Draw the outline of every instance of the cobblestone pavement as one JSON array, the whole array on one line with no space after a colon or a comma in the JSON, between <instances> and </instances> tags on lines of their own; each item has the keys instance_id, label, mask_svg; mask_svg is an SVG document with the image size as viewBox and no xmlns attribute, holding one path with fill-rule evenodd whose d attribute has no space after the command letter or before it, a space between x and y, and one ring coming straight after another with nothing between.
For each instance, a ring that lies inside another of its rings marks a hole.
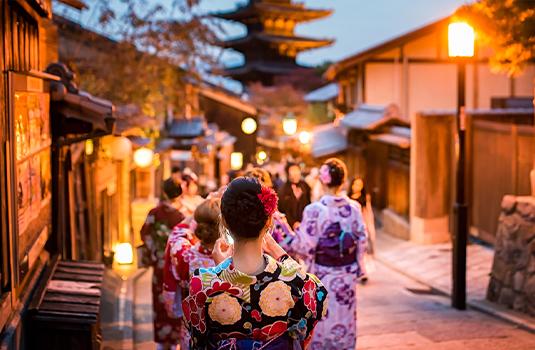
<instances>
[{"instance_id":1,"label":"cobblestone pavement","mask_svg":"<svg viewBox=\"0 0 535 350\"><path fill-rule=\"evenodd\" d=\"M367 284L358 288L358 301L359 329L358 350L376 350L380 349L399 350L436 350L463 349L506 350L535 349L535 335L488 315L474 310L458 311L451 308L449 299L443 296L434 294L429 288L406 277L377 261L376 268ZM119 347L122 349L155 350L155 345L152 341L152 316L150 292L151 270L145 270L138 273L133 283L129 284L133 290L133 320L132 324L133 334L128 346ZM116 349L117 342L107 340L107 349ZM107 331L108 336L115 334ZM129 343L124 339L123 344Z\"/></svg>"},{"instance_id":2,"label":"cobblestone pavement","mask_svg":"<svg viewBox=\"0 0 535 350\"><path fill-rule=\"evenodd\" d=\"M377 258L391 268L408 276L447 295L451 294L451 286L452 280L451 273L452 249L450 243L429 245L421 245L398 239L378 230L376 247ZM467 300L470 305L476 308L523 326L525 328L535 331L535 318L500 305L486 300L486 292L490 277L494 253L493 249L477 244L470 244L467 248Z\"/></svg>"},{"instance_id":3,"label":"cobblestone pavement","mask_svg":"<svg viewBox=\"0 0 535 350\"><path fill-rule=\"evenodd\" d=\"M435 349L439 350L460 349L508 350L535 349L535 335L488 315L474 310L458 311L450 307L450 300L443 296L434 294L429 288L406 277L380 263L376 263L376 268L367 285L360 286L358 291L359 305L358 309L359 329L358 349L421 350Z\"/></svg>"}]
</instances>

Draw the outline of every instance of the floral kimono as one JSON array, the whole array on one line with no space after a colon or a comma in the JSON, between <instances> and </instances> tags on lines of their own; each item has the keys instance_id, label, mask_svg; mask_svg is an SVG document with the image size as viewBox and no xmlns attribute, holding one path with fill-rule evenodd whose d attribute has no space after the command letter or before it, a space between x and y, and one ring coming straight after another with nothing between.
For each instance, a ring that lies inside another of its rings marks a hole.
<instances>
[{"instance_id":1,"label":"floral kimono","mask_svg":"<svg viewBox=\"0 0 535 350\"><path fill-rule=\"evenodd\" d=\"M169 234L172 228L185 218L177 209L165 202L162 202L155 208L150 211L147 217L146 221L141 230L141 237L147 247L147 256L143 259L149 262L153 269L152 290L153 308L154 342L164 344L178 344L179 340L179 335L177 331L181 322L181 318L170 317L167 313L164 300L163 289L164 254Z\"/></svg>"},{"instance_id":2,"label":"floral kimono","mask_svg":"<svg viewBox=\"0 0 535 350\"><path fill-rule=\"evenodd\" d=\"M294 252L304 257L309 270L320 278L331 296L327 315L316 327L310 349L317 350L325 349L354 350L356 346L357 325L356 302L356 292L357 280L364 272L363 256L366 245L366 230L359 204L345 196L333 196L325 195L317 202L311 204L305 208L302 222L293 239L289 244L289 251Z\"/></svg>"},{"instance_id":3,"label":"floral kimono","mask_svg":"<svg viewBox=\"0 0 535 350\"><path fill-rule=\"evenodd\" d=\"M173 310L173 313L179 318L183 316L182 307L182 301L188 294L190 278L195 270L202 268L207 268L216 266L211 256L212 252L201 245L200 242L194 242L193 237L193 233L188 225L182 224L178 224L169 236L165 253L164 277L163 292L164 298L169 310ZM181 349L185 350L189 348L189 335L183 324L180 328L180 341Z\"/></svg>"},{"instance_id":4,"label":"floral kimono","mask_svg":"<svg viewBox=\"0 0 535 350\"><path fill-rule=\"evenodd\" d=\"M290 257L284 256L278 261L268 255L264 255L266 266L263 272L255 276L245 274L235 269L231 257L214 268L196 270L190 284L190 294L183 303L184 317L191 336L191 349L234 349L238 350L267 349L302 349L309 341L316 322L322 318L326 309L327 291L314 275L301 273L301 267Z\"/></svg>"}]
</instances>

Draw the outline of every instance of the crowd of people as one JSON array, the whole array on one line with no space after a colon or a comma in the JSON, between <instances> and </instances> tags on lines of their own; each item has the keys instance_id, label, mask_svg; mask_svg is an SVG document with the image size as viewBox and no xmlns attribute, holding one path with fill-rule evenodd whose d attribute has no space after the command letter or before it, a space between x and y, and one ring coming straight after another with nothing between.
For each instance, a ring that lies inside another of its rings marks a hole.
<instances>
[{"instance_id":1,"label":"crowd of people","mask_svg":"<svg viewBox=\"0 0 535 350\"><path fill-rule=\"evenodd\" d=\"M163 182L161 202L150 211L140 233L144 242L142 262L153 269L152 292L154 319L154 339L159 349L232 349L240 350L266 349L355 349L357 337L356 285L367 280L367 267L371 266L364 256L373 252L373 212L362 179L347 180L347 168L341 160L332 157L303 178L299 164L288 162L285 167L286 183L263 168L249 168L245 172L232 174L228 184L202 198L198 193L198 177L188 169L173 169L171 177Z\"/></svg>"}]
</instances>

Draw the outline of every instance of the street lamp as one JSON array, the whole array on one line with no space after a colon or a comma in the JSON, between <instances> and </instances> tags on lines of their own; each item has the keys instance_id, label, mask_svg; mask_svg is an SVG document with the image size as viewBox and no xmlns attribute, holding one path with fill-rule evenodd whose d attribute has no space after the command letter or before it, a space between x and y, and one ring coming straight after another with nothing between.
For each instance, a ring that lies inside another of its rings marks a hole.
<instances>
[{"instance_id":1,"label":"street lamp","mask_svg":"<svg viewBox=\"0 0 535 350\"><path fill-rule=\"evenodd\" d=\"M282 123L283 130L286 135L290 136L294 135L297 131L297 120L294 115L291 113L284 117Z\"/></svg>"},{"instance_id":2,"label":"street lamp","mask_svg":"<svg viewBox=\"0 0 535 350\"><path fill-rule=\"evenodd\" d=\"M257 129L257 123L255 119L251 117L248 117L242 120L241 127L242 131L246 134L249 135L253 134Z\"/></svg>"},{"instance_id":3,"label":"street lamp","mask_svg":"<svg viewBox=\"0 0 535 350\"><path fill-rule=\"evenodd\" d=\"M451 22L448 27L448 55L455 60L457 64L457 123L458 145L456 149L456 161L457 165L456 184L456 200L454 206L454 228L452 266L452 306L460 310L466 309L466 264L468 233L468 206L466 202L465 187L465 97L466 75L466 64L469 59L474 56L474 43L475 39L474 30L470 25L464 22Z\"/></svg>"},{"instance_id":4,"label":"street lamp","mask_svg":"<svg viewBox=\"0 0 535 350\"><path fill-rule=\"evenodd\" d=\"M310 143L312 136L310 132L306 131L301 131L303 132L300 132L298 137L301 144L305 145Z\"/></svg>"}]
</instances>

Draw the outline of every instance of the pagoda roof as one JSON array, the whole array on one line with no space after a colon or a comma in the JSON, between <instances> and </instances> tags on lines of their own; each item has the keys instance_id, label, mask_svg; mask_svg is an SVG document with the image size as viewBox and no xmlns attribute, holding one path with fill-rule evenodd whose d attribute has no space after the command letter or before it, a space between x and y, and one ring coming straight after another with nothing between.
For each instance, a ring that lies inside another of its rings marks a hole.
<instances>
[{"instance_id":1,"label":"pagoda roof","mask_svg":"<svg viewBox=\"0 0 535 350\"><path fill-rule=\"evenodd\" d=\"M246 36L235 39L226 40L221 43L221 46L228 48L232 48L239 51L241 47L249 46L256 41L260 41L278 45L288 45L294 47L297 51L301 51L311 49L318 48L332 44L335 41L328 39L318 39L296 36L288 36L255 32L249 33Z\"/></svg>"},{"instance_id":2,"label":"pagoda roof","mask_svg":"<svg viewBox=\"0 0 535 350\"><path fill-rule=\"evenodd\" d=\"M266 15L279 16L301 22L314 20L328 16L332 13L332 10L326 9L307 9L303 3L284 3L262 2L249 2L249 3L227 12L214 13L213 16L219 18L241 22L245 22L249 20L258 18L262 15Z\"/></svg>"},{"instance_id":3,"label":"pagoda roof","mask_svg":"<svg viewBox=\"0 0 535 350\"><path fill-rule=\"evenodd\" d=\"M247 75L252 73L257 72L265 74L278 75L287 74L292 72L300 68L306 68L300 66L296 64L265 62L248 62L243 65L234 67L226 68L225 71L225 75L234 76L240 76Z\"/></svg>"}]
</instances>

